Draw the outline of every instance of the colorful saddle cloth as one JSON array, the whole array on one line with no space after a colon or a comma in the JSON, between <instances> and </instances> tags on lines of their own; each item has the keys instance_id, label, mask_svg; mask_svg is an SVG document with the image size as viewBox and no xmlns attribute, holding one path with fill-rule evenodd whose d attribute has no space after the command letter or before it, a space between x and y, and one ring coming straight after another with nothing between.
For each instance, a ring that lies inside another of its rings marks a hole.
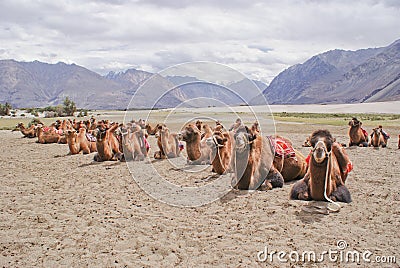
<instances>
[{"instance_id":1,"label":"colorful saddle cloth","mask_svg":"<svg viewBox=\"0 0 400 268\"><path fill-rule=\"evenodd\" d=\"M292 145L283 139L279 138L274 138L270 136L269 135L269 139L274 148L275 156L285 158L296 158L296 154Z\"/></svg>"},{"instance_id":2,"label":"colorful saddle cloth","mask_svg":"<svg viewBox=\"0 0 400 268\"><path fill-rule=\"evenodd\" d=\"M368 135L367 131L363 128L361 126L361 129L365 137L368 137Z\"/></svg>"}]
</instances>

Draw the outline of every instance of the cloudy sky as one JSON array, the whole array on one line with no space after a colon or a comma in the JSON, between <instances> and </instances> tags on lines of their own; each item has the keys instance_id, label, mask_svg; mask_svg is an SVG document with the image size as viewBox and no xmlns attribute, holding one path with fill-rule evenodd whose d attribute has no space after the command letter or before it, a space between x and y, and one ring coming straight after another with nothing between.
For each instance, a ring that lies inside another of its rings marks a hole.
<instances>
[{"instance_id":1,"label":"cloudy sky","mask_svg":"<svg viewBox=\"0 0 400 268\"><path fill-rule=\"evenodd\" d=\"M81 65L101 74L133 68L155 72L179 63L193 61L211 61L226 64L244 73L252 78L270 82L274 76L291 65L303 62L313 55L337 48L348 50L385 46L400 38L400 1L390 0L330 1L326 0L290 1L283 0L273 1L238 0L219 1L205 0L188 1L162 0L103 0L91 1L71 0L65 1L43 0L39 1L19 0L0 0L0 59L14 59L22 61L30 61L37 60L52 63L63 62Z\"/></svg>"}]
</instances>

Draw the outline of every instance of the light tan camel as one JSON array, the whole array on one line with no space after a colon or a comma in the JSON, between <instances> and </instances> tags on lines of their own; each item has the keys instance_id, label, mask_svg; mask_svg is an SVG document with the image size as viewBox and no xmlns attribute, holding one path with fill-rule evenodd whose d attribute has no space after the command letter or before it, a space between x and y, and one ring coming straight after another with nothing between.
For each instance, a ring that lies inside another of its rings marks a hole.
<instances>
[{"instance_id":1,"label":"light tan camel","mask_svg":"<svg viewBox=\"0 0 400 268\"><path fill-rule=\"evenodd\" d=\"M160 150L156 152L155 151L154 158L157 159L174 158L179 156L180 154L179 143L178 138L178 134L174 133L170 133L169 129L167 128L165 124L158 124L157 127L158 139L157 143Z\"/></svg>"},{"instance_id":2,"label":"light tan camel","mask_svg":"<svg viewBox=\"0 0 400 268\"><path fill-rule=\"evenodd\" d=\"M215 131L212 136L206 139L206 144L211 148L212 152L212 157L213 157L212 161L213 171L221 175L226 173L230 171L230 167L232 156L232 137L229 132L224 131L224 132L219 131Z\"/></svg>"},{"instance_id":3,"label":"light tan camel","mask_svg":"<svg viewBox=\"0 0 400 268\"><path fill-rule=\"evenodd\" d=\"M387 138L386 140L381 130L382 129L378 127L373 129L371 135L371 139L369 145L370 146L376 147L380 147L381 146L382 148L386 147L387 143Z\"/></svg>"},{"instance_id":4,"label":"light tan camel","mask_svg":"<svg viewBox=\"0 0 400 268\"><path fill-rule=\"evenodd\" d=\"M62 136L54 132L44 132L43 128L41 127L37 127L36 130L36 134L38 138L37 142L40 143L44 144L47 143L59 143Z\"/></svg>"},{"instance_id":5,"label":"light tan camel","mask_svg":"<svg viewBox=\"0 0 400 268\"><path fill-rule=\"evenodd\" d=\"M21 122L17 124L16 128L19 129L24 136L23 137L33 138L36 137L36 132L35 127L36 126L32 125L28 128L26 128L22 122Z\"/></svg>"},{"instance_id":6,"label":"light tan camel","mask_svg":"<svg viewBox=\"0 0 400 268\"><path fill-rule=\"evenodd\" d=\"M271 144L268 140L257 133L253 133L252 130L245 126L237 128L234 135L234 139L235 143L234 148L234 154L232 157L232 167L234 174L233 187L244 190L254 190L258 189L263 190L267 190L278 187L282 187L284 183L284 179L277 169L273 165L273 148L271 148Z\"/></svg>"}]
</instances>

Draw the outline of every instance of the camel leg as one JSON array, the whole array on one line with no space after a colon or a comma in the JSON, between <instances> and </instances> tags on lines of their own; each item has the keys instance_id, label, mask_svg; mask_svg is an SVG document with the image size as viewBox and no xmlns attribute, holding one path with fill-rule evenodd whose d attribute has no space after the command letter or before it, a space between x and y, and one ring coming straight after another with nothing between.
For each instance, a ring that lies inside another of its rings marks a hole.
<instances>
[{"instance_id":1,"label":"camel leg","mask_svg":"<svg viewBox=\"0 0 400 268\"><path fill-rule=\"evenodd\" d=\"M340 202L348 203L352 202L351 196L349 191L345 185L339 185L334 192L333 191L330 197L332 200Z\"/></svg>"},{"instance_id":2,"label":"camel leg","mask_svg":"<svg viewBox=\"0 0 400 268\"><path fill-rule=\"evenodd\" d=\"M269 172L266 178L266 182L267 181L271 184L273 188L275 188L279 187L279 188L283 187L284 181L283 177L279 171L276 168L272 168Z\"/></svg>"},{"instance_id":3,"label":"camel leg","mask_svg":"<svg viewBox=\"0 0 400 268\"><path fill-rule=\"evenodd\" d=\"M301 180L296 182L293 186L290 192L290 199L295 200L311 200L309 192L309 186L306 180L304 179Z\"/></svg>"}]
</instances>

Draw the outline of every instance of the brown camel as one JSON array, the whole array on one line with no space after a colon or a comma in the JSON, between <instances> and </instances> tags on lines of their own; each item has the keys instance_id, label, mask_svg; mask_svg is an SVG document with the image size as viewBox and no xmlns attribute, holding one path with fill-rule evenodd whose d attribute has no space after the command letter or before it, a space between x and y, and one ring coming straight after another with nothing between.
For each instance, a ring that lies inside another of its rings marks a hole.
<instances>
[{"instance_id":1,"label":"brown camel","mask_svg":"<svg viewBox=\"0 0 400 268\"><path fill-rule=\"evenodd\" d=\"M157 132L159 124L158 124L154 127L153 128L150 124L146 124L145 127L146 131L148 135L155 135Z\"/></svg>"},{"instance_id":2,"label":"brown camel","mask_svg":"<svg viewBox=\"0 0 400 268\"><path fill-rule=\"evenodd\" d=\"M36 137L36 132L35 127L36 126L32 125L28 128L26 128L22 122L21 122L17 124L16 129L19 129L24 136L23 137L33 138Z\"/></svg>"},{"instance_id":3,"label":"brown camel","mask_svg":"<svg viewBox=\"0 0 400 268\"><path fill-rule=\"evenodd\" d=\"M86 129L82 128L81 128L77 134L75 130L67 130L65 135L66 135L68 146L70 150L70 155L79 154L82 150L83 154L88 154L92 152L96 152L97 150L96 146L96 142L92 142L87 139L86 134Z\"/></svg>"},{"instance_id":4,"label":"brown camel","mask_svg":"<svg viewBox=\"0 0 400 268\"><path fill-rule=\"evenodd\" d=\"M229 132L223 131L225 132L215 131L212 136L206 139L206 143L212 150L212 157L213 157L212 161L213 171L220 175L224 174L228 172L230 168L231 159L232 155L232 138Z\"/></svg>"},{"instance_id":5,"label":"brown camel","mask_svg":"<svg viewBox=\"0 0 400 268\"><path fill-rule=\"evenodd\" d=\"M96 141L97 153L94 157L94 161L100 162L103 161L111 161L109 160L115 161L123 159L123 155L120 151L119 147L119 143L114 133L119 126L116 122L109 128L99 128L97 132Z\"/></svg>"},{"instance_id":6,"label":"brown camel","mask_svg":"<svg viewBox=\"0 0 400 268\"><path fill-rule=\"evenodd\" d=\"M352 120L348 122L350 127L348 133L350 138L349 147L353 146L368 147L368 135L366 131L360 126L362 126L362 122L358 120L356 119L358 118L352 118Z\"/></svg>"},{"instance_id":7,"label":"brown camel","mask_svg":"<svg viewBox=\"0 0 400 268\"><path fill-rule=\"evenodd\" d=\"M205 125L202 125L202 130L201 139L206 139L212 136L213 135L213 131L211 127L207 124L203 124Z\"/></svg>"},{"instance_id":8,"label":"brown camel","mask_svg":"<svg viewBox=\"0 0 400 268\"><path fill-rule=\"evenodd\" d=\"M198 120L195 122L195 127L196 125L197 129L201 131L202 129L202 123L203 125L202 121Z\"/></svg>"},{"instance_id":9,"label":"brown camel","mask_svg":"<svg viewBox=\"0 0 400 268\"><path fill-rule=\"evenodd\" d=\"M310 138L311 137L307 137L302 145L302 147L311 147Z\"/></svg>"},{"instance_id":10,"label":"brown camel","mask_svg":"<svg viewBox=\"0 0 400 268\"><path fill-rule=\"evenodd\" d=\"M212 151L210 147L206 145L206 140L201 138L202 135L200 131L196 126L197 125L189 124L179 133L178 138L186 142L186 149L188 157L188 164L211 164L211 155Z\"/></svg>"},{"instance_id":11,"label":"brown camel","mask_svg":"<svg viewBox=\"0 0 400 268\"><path fill-rule=\"evenodd\" d=\"M310 154L309 169L307 173L303 179L299 181L292 187L290 195L291 199L327 201L327 197L333 201L338 201L347 203L351 202L351 197L350 193L346 187L345 183L348 173L352 170L352 165L343 147L336 143L328 130L316 130L311 136L311 142L313 149Z\"/></svg>"},{"instance_id":12,"label":"brown camel","mask_svg":"<svg viewBox=\"0 0 400 268\"><path fill-rule=\"evenodd\" d=\"M232 157L232 166L234 173L233 187L244 190L254 190L258 189L262 190L266 190L278 187L282 187L284 183L284 179L277 169L273 165L273 148L271 148L271 143L264 137L257 133L253 133L251 129L242 126L236 129L234 136L235 145L234 148L234 154Z\"/></svg>"},{"instance_id":13,"label":"brown camel","mask_svg":"<svg viewBox=\"0 0 400 268\"><path fill-rule=\"evenodd\" d=\"M371 135L371 139L369 145L370 146L376 147L380 147L385 148L387 144L387 138L386 140L381 130L382 129L378 127L373 129Z\"/></svg>"},{"instance_id":14,"label":"brown camel","mask_svg":"<svg viewBox=\"0 0 400 268\"><path fill-rule=\"evenodd\" d=\"M304 155L297 150L293 148L292 142L288 139L280 136L275 136L273 137L268 137L274 149L275 155L273 163L275 168L281 173L283 177L285 182L287 182L303 178L307 171L307 164Z\"/></svg>"},{"instance_id":15,"label":"brown camel","mask_svg":"<svg viewBox=\"0 0 400 268\"><path fill-rule=\"evenodd\" d=\"M140 127L138 128L135 126L130 126L130 128L121 128L122 138L122 144L125 160L129 160L142 161L148 155L148 151L149 147L146 140L144 133Z\"/></svg>"},{"instance_id":16,"label":"brown camel","mask_svg":"<svg viewBox=\"0 0 400 268\"><path fill-rule=\"evenodd\" d=\"M40 143L44 144L47 143L59 143L62 136L54 132L44 132L43 128L41 127L37 127L36 132L36 134L38 138L37 142Z\"/></svg>"},{"instance_id":17,"label":"brown camel","mask_svg":"<svg viewBox=\"0 0 400 268\"><path fill-rule=\"evenodd\" d=\"M179 156L180 154L179 143L178 138L178 134L174 133L170 133L169 129L167 128L165 124L158 124L157 127L158 138L157 143L160 150L154 153L154 158L157 159L174 158Z\"/></svg>"}]
</instances>

